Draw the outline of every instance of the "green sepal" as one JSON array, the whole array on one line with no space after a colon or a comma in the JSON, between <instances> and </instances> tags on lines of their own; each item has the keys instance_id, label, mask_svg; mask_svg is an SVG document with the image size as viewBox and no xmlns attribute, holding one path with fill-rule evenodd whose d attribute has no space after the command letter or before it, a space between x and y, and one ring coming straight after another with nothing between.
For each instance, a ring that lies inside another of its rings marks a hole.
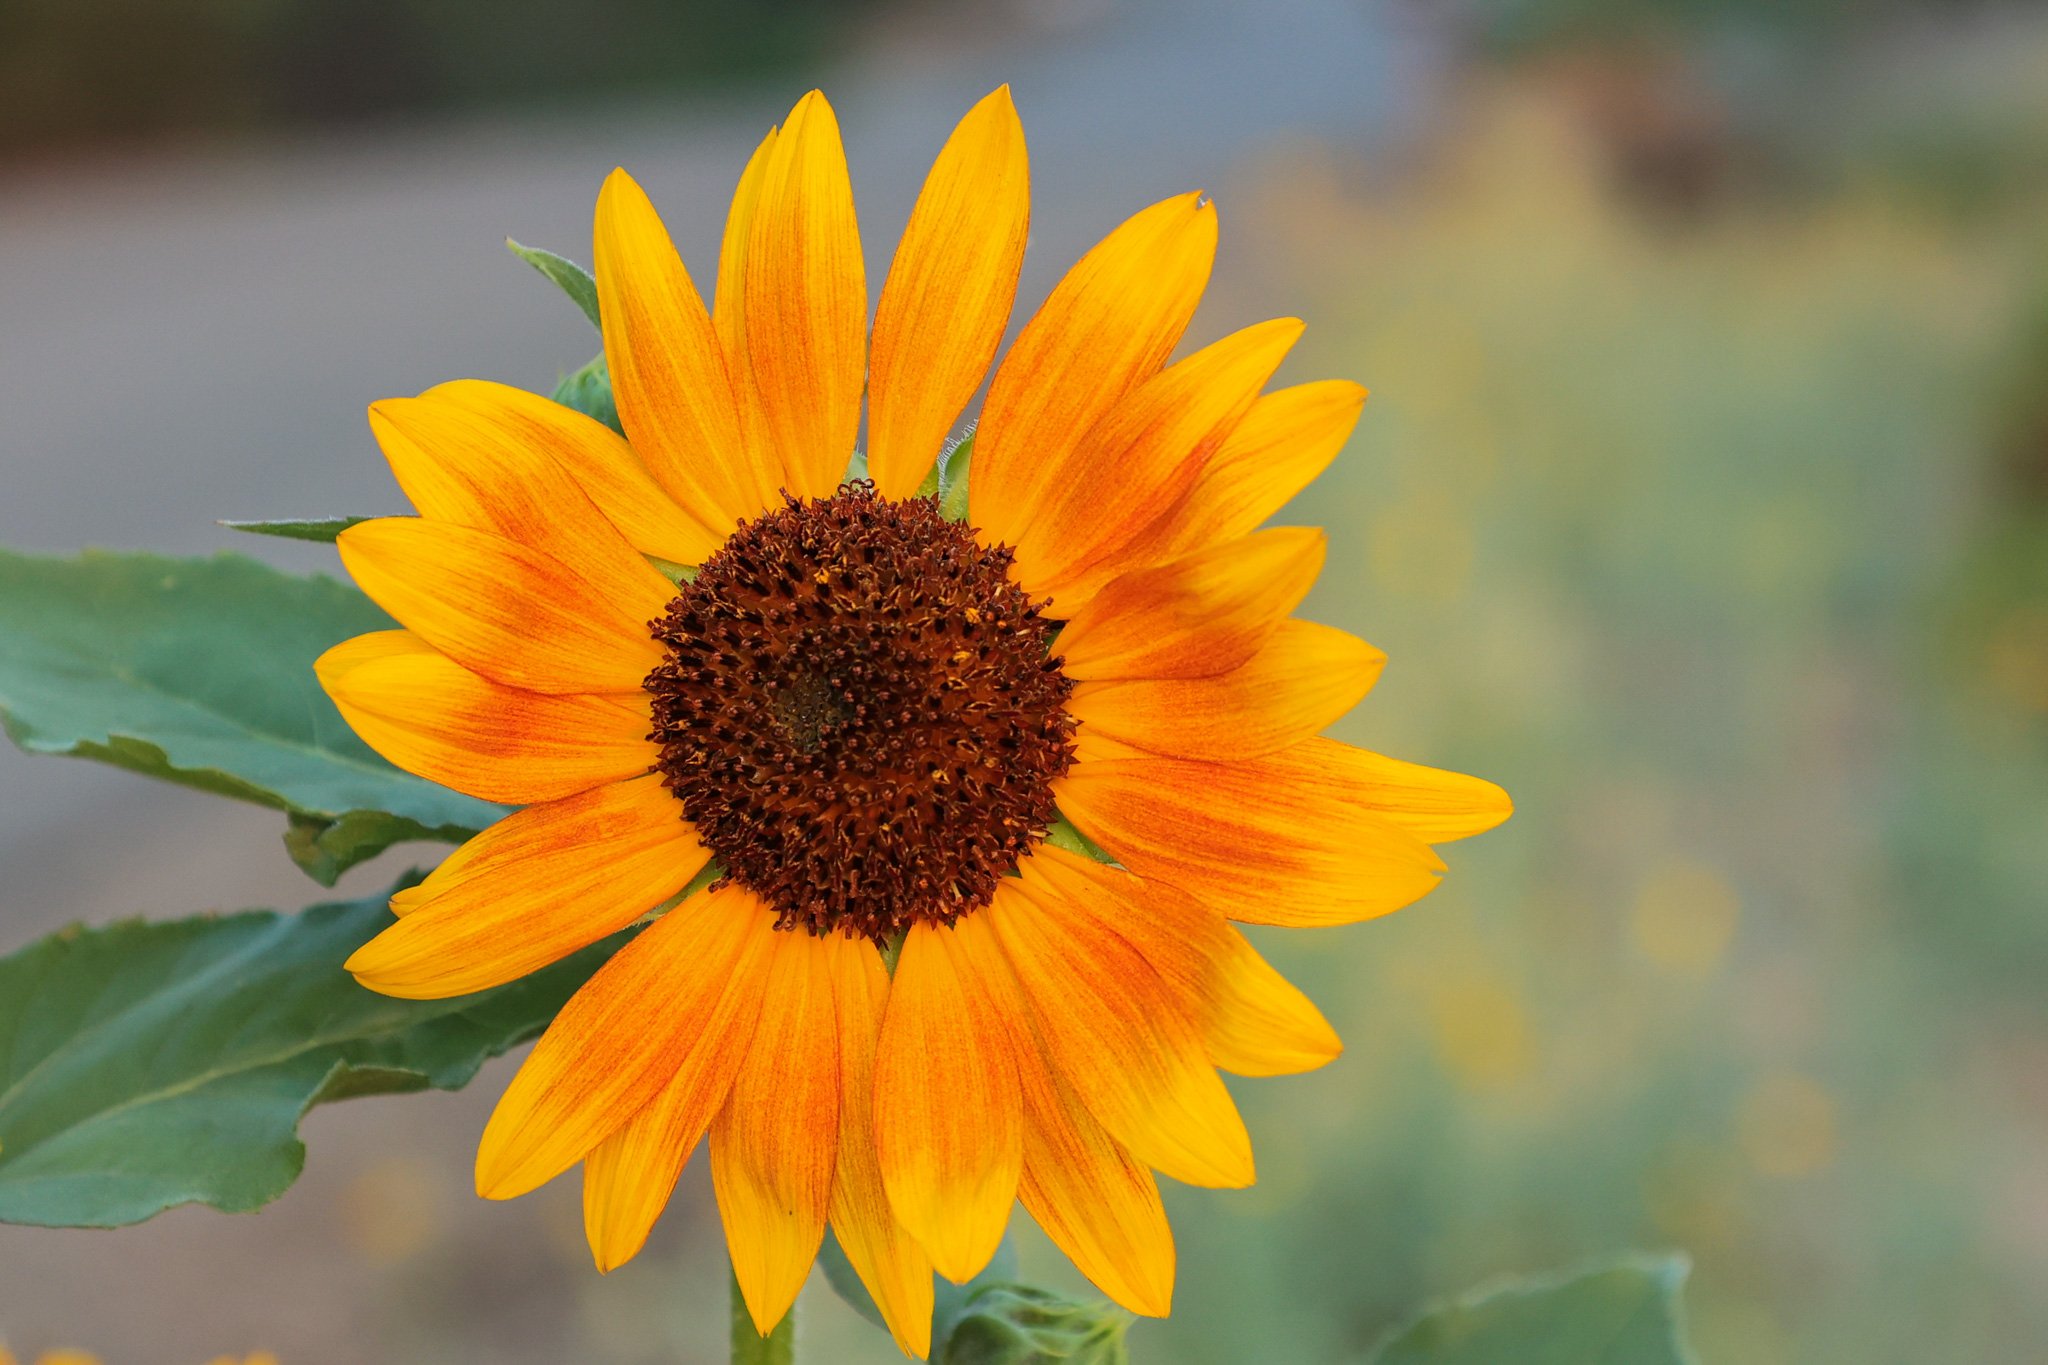
<instances>
[{"instance_id":1,"label":"green sepal","mask_svg":"<svg viewBox=\"0 0 2048 1365\"><path fill-rule=\"evenodd\" d=\"M1064 816L1059 816L1048 826L1044 842L1055 847L1091 858L1105 864L1118 865L1116 858L1086 836Z\"/></svg>"},{"instance_id":2,"label":"green sepal","mask_svg":"<svg viewBox=\"0 0 2048 1365\"><path fill-rule=\"evenodd\" d=\"M975 431L971 428L963 437L947 446L937 465L935 490L939 498L942 515L951 521L965 522L969 511L969 478L975 438Z\"/></svg>"},{"instance_id":3,"label":"green sepal","mask_svg":"<svg viewBox=\"0 0 2048 1365\"><path fill-rule=\"evenodd\" d=\"M326 518L240 521L236 520L222 520L218 524L226 528L247 533L319 543L334 543L341 532L353 526L376 518L365 516L339 516Z\"/></svg>"},{"instance_id":4,"label":"green sepal","mask_svg":"<svg viewBox=\"0 0 2048 1365\"><path fill-rule=\"evenodd\" d=\"M601 315L595 283L591 274L581 266L561 256L543 249L528 247L508 237L505 244L513 253L533 267L562 290L582 311L593 327L602 330Z\"/></svg>"},{"instance_id":5,"label":"green sepal","mask_svg":"<svg viewBox=\"0 0 2048 1365\"><path fill-rule=\"evenodd\" d=\"M1129 1358L1125 1337L1133 1318L1106 1300L1084 1304L1040 1288L1012 1283L989 1283L967 1294L960 1312L934 1355L938 1365L1053 1365L1127 1365Z\"/></svg>"},{"instance_id":6,"label":"green sepal","mask_svg":"<svg viewBox=\"0 0 2048 1365\"><path fill-rule=\"evenodd\" d=\"M601 353L575 371L562 376L551 396L554 401L599 421L622 436L623 430L617 411L606 356Z\"/></svg>"},{"instance_id":7,"label":"green sepal","mask_svg":"<svg viewBox=\"0 0 2048 1365\"><path fill-rule=\"evenodd\" d=\"M935 498L939 495L940 479L940 464L935 461L913 495L920 498Z\"/></svg>"},{"instance_id":8,"label":"green sepal","mask_svg":"<svg viewBox=\"0 0 2048 1365\"><path fill-rule=\"evenodd\" d=\"M28 752L86 757L193 788L278 809L288 815L287 850L307 873L328 886L350 866L404 839L461 841L502 817L504 810L402 772L364 745L348 727L313 677L314 659L336 643L395 624L358 591L324 576L299 578L231 553L195 560L91 551L76 558L27 556L0 549L0 721L14 742Z\"/></svg>"},{"instance_id":9,"label":"green sepal","mask_svg":"<svg viewBox=\"0 0 2048 1365\"><path fill-rule=\"evenodd\" d=\"M0 1221L48 1226L112 1227L141 1221L177 1204L202 1203L227 1211L250 1211L282 1195L305 1165L297 1124L311 1106L351 1096L462 1087L485 1061L538 1034L585 979L632 935L629 930L510 985L450 1000L410 1001L381 996L358 985L342 966L355 949L393 922L385 894L288 915L270 911L61 930L0 961Z\"/></svg>"},{"instance_id":10,"label":"green sepal","mask_svg":"<svg viewBox=\"0 0 2048 1365\"><path fill-rule=\"evenodd\" d=\"M1635 1256L1555 1277L1521 1279L1487 1287L1452 1302L1434 1306L1386 1339L1366 1357L1364 1365L1494 1365L1505 1360L1521 1365L1698 1365L1686 1337L1681 1295L1690 1266L1683 1256Z\"/></svg>"}]
</instances>

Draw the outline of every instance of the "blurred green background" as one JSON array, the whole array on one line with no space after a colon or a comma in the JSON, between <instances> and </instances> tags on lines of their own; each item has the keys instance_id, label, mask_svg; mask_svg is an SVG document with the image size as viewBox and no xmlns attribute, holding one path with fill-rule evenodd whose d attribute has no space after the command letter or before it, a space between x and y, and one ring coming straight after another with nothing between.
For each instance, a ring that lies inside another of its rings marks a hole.
<instances>
[{"instance_id":1,"label":"blurred green background","mask_svg":"<svg viewBox=\"0 0 2048 1365\"><path fill-rule=\"evenodd\" d=\"M76 0L0 12L0 373L15 377L0 448L0 540L55 551L87 540L198 551L221 543L203 517L380 510L397 502L358 423L364 401L469 372L543 388L592 344L545 288L492 258L495 231L584 254L589 193L615 159L646 166L701 276L746 145L814 79L842 102L876 280L931 149L972 97L1011 78L1033 143L1039 209L1026 298L1124 213L1190 182L1209 185L1225 211L1225 254L1195 341L1259 316L1296 311L1311 327L1282 379L1355 376L1374 392L1353 447L1283 518L1331 528L1330 569L1305 610L1386 648L1389 672L1340 737L1500 780L1519 802L1511 824L1448 853L1444 889L1382 923L1260 940L1327 1008L1349 1051L1321 1074L1238 1086L1260 1153L1261 1183L1247 1194L1170 1193L1182 1254L1177 1314L1132 1334L1139 1363L1346 1362L1423 1299L1633 1246L1691 1253L1693 1326L1706 1365L2041 1360L2048 1344L2048 15L2033 7L1709 0L1479 0L1463 6L1187 3L448 6L274 0L173 7ZM21 1351L64 1341L137 1362L268 1346L287 1361L714 1361L725 1285L707 1184L696 1167L646 1256L604 1280L588 1270L570 1181L509 1207L472 1199L467 1161L504 1063L464 1095L360 1102L314 1115L307 1180L256 1220L185 1210L117 1235L0 1229L0 1332ZM272 818L0 751L0 950L71 918L315 898L274 849ZM879 1363L894 1353L815 1283L805 1299L815 1360ZM1032 1231L1026 1269L1077 1284ZM240 544L301 569L325 552ZM435 285L378 271L416 253Z\"/></svg>"}]
</instances>

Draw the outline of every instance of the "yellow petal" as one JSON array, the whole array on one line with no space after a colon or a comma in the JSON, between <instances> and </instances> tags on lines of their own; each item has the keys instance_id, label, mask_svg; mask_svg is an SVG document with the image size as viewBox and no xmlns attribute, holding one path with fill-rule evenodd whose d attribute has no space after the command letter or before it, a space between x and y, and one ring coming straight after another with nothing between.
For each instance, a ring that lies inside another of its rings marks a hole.
<instances>
[{"instance_id":1,"label":"yellow petal","mask_svg":"<svg viewBox=\"0 0 2048 1365\"><path fill-rule=\"evenodd\" d=\"M889 1206L875 1146L873 1102L875 1055L890 983L879 953L863 943L830 956L840 1044L841 1078L840 1142L829 1219L842 1249L886 1321L899 1349L921 1359L929 1354L934 1294L930 1258L896 1219Z\"/></svg>"},{"instance_id":2,"label":"yellow petal","mask_svg":"<svg viewBox=\"0 0 2048 1365\"><path fill-rule=\"evenodd\" d=\"M629 693L666 657L645 624L662 612L673 590L656 574L652 577L662 587L619 602L560 560L489 532L423 518L395 517L362 522L343 531L336 542L343 562L358 587L408 629L462 665L500 684L545 693Z\"/></svg>"},{"instance_id":3,"label":"yellow petal","mask_svg":"<svg viewBox=\"0 0 2048 1365\"><path fill-rule=\"evenodd\" d=\"M1100 1126L1084 1104L1063 1087L1035 1049L1019 1051L1025 1121L1021 1202L1047 1235L1097 1287L1131 1312L1162 1317L1170 1312L1175 1269L1175 1252L1171 1231L1151 1172Z\"/></svg>"},{"instance_id":4,"label":"yellow petal","mask_svg":"<svg viewBox=\"0 0 2048 1365\"><path fill-rule=\"evenodd\" d=\"M659 778L652 774L516 812L468 842L435 872L426 897L408 907L408 914L350 956L345 966L363 985L386 994L419 1000L462 995L515 980L627 925L684 887L710 859Z\"/></svg>"},{"instance_id":5,"label":"yellow petal","mask_svg":"<svg viewBox=\"0 0 2048 1365\"><path fill-rule=\"evenodd\" d=\"M740 975L766 971L774 918L748 892L728 888L702 893L665 915L604 965L567 1003L530 1054L486 1125L477 1157L477 1192L488 1199L512 1198L536 1188L577 1162L663 1092L690 1065L708 1090L721 1088L735 1029L716 1030L729 988Z\"/></svg>"},{"instance_id":6,"label":"yellow petal","mask_svg":"<svg viewBox=\"0 0 2048 1365\"><path fill-rule=\"evenodd\" d=\"M1084 682L1076 688L1067 708L1086 731L1097 731L1138 748L1169 756L1224 760L1258 757L1314 736L1357 704L1375 683L1386 658L1380 651L1342 630L1293 619L1284 622L1250 659L1231 672L1203 678Z\"/></svg>"},{"instance_id":7,"label":"yellow petal","mask_svg":"<svg viewBox=\"0 0 2048 1365\"><path fill-rule=\"evenodd\" d=\"M1321 790L1337 799L1357 803L1429 844L1445 843L1480 833L1504 822L1514 809L1509 795L1498 785L1477 777L1401 761L1332 740L1316 738L1274 756L1288 781Z\"/></svg>"},{"instance_id":8,"label":"yellow petal","mask_svg":"<svg viewBox=\"0 0 2048 1365\"><path fill-rule=\"evenodd\" d=\"M656 1097L584 1157L584 1210L586 1235L599 1271L608 1272L637 1255L664 1207L690 1155L725 1100L754 1037L768 979L773 940L759 933L749 943L741 966L726 983L703 1028L702 1037ZM727 891L751 915L772 923L772 913L743 891Z\"/></svg>"},{"instance_id":9,"label":"yellow petal","mask_svg":"<svg viewBox=\"0 0 2048 1365\"><path fill-rule=\"evenodd\" d=\"M686 1125L672 1115L673 1106L657 1098L589 1152L583 1160L582 1206L586 1239L598 1271L605 1275L638 1255L667 1204L683 1171L703 1136L706 1124Z\"/></svg>"},{"instance_id":10,"label":"yellow petal","mask_svg":"<svg viewBox=\"0 0 2048 1365\"><path fill-rule=\"evenodd\" d=\"M1233 920L1300 926L1350 922L1396 911L1434 889L1444 865L1421 840L1314 778L1304 778L1286 752L1235 764L1160 758L1079 763L1061 779L1056 792L1061 810L1082 830L1133 872L1182 887Z\"/></svg>"},{"instance_id":11,"label":"yellow petal","mask_svg":"<svg viewBox=\"0 0 2048 1365\"><path fill-rule=\"evenodd\" d=\"M1259 527L1320 474L1343 448L1358 421L1368 394L1362 386L1346 381L1319 381L1263 394L1231 431L1202 472L1188 498L1166 522L1156 552L1161 560L1238 538Z\"/></svg>"},{"instance_id":12,"label":"yellow petal","mask_svg":"<svg viewBox=\"0 0 2048 1365\"><path fill-rule=\"evenodd\" d=\"M439 385L422 396L445 401L472 412L518 446L543 450L573 479L587 497L637 551L677 563L696 564L713 552L722 540L703 521L680 508L655 479L629 444L609 427L544 396L503 385L476 380L462 380ZM535 545L575 565L583 561L547 544ZM551 522L560 518L560 498L549 509Z\"/></svg>"},{"instance_id":13,"label":"yellow petal","mask_svg":"<svg viewBox=\"0 0 2048 1365\"><path fill-rule=\"evenodd\" d=\"M745 339L744 283L747 258L752 236L752 225L771 151L778 136L778 130L772 127L749 159L736 186L724 229L713 310L714 323L736 383L745 375L743 387L751 389L751 371Z\"/></svg>"},{"instance_id":14,"label":"yellow petal","mask_svg":"<svg viewBox=\"0 0 2048 1365\"><path fill-rule=\"evenodd\" d=\"M867 291L852 192L836 117L822 94L814 90L798 102L768 152L744 261L745 339L766 447L777 454L784 488L799 497L828 495L839 484L855 446L866 368Z\"/></svg>"},{"instance_id":15,"label":"yellow petal","mask_svg":"<svg viewBox=\"0 0 2048 1365\"><path fill-rule=\"evenodd\" d=\"M604 327L605 348L622 425L646 467L677 504L719 538L776 503L782 476L773 461L757 454L743 435L741 391L703 304L656 211L641 188L621 169L608 178L598 200L595 223L595 275Z\"/></svg>"},{"instance_id":16,"label":"yellow petal","mask_svg":"<svg viewBox=\"0 0 2048 1365\"><path fill-rule=\"evenodd\" d=\"M869 384L868 469L880 492L895 499L912 496L930 470L947 435L986 374L1001 339L1014 301L1029 225L1028 160L1023 132L1007 84L980 101L957 125L925 181L884 286L875 319Z\"/></svg>"},{"instance_id":17,"label":"yellow petal","mask_svg":"<svg viewBox=\"0 0 2048 1365\"><path fill-rule=\"evenodd\" d=\"M1322 1067L1342 1053L1342 1040L1310 999L1272 967L1234 927L1224 926L1225 953L1218 955L1214 980L1214 1002L1205 1031L1210 1056L1220 1068L1244 1076L1292 1075Z\"/></svg>"},{"instance_id":18,"label":"yellow petal","mask_svg":"<svg viewBox=\"0 0 2048 1365\"><path fill-rule=\"evenodd\" d=\"M1155 204L1128 219L1081 259L1052 292L1000 364L983 407L970 474L970 519L990 540L1016 545L1049 488L1052 463L1077 447L1089 429L1123 397L1163 365L1188 325L1207 283L1216 245L1215 209L1197 192Z\"/></svg>"},{"instance_id":19,"label":"yellow petal","mask_svg":"<svg viewBox=\"0 0 2048 1365\"><path fill-rule=\"evenodd\" d=\"M650 771L659 753L646 737L652 725L645 693L633 699L580 695L549 696L502 686L462 667L405 630L362 635L328 650L315 664L316 676L347 722L371 748L402 769L481 799L517 804L551 801Z\"/></svg>"},{"instance_id":20,"label":"yellow petal","mask_svg":"<svg viewBox=\"0 0 2048 1365\"><path fill-rule=\"evenodd\" d=\"M608 428L549 400L500 385L466 381L438 387L415 399L390 399L371 406L369 423L399 483L422 517L495 533L570 565L604 594L625 605L649 598L664 601L674 592L569 470L616 461L625 444ZM541 409L561 415L540 419Z\"/></svg>"},{"instance_id":21,"label":"yellow petal","mask_svg":"<svg viewBox=\"0 0 2048 1365\"><path fill-rule=\"evenodd\" d=\"M1028 590L1053 597L1052 615L1068 616L1111 578L1159 558L1145 549L1148 531L1184 500L1225 434L1237 423L1303 330L1298 319L1280 319L1245 328L1185 358L1145 381L1101 418L1070 452L1050 452L1042 464L1051 488L1041 499L1037 513L1017 531L1015 575Z\"/></svg>"},{"instance_id":22,"label":"yellow petal","mask_svg":"<svg viewBox=\"0 0 2048 1365\"><path fill-rule=\"evenodd\" d=\"M1124 899L1116 870L1107 868L1079 898L1044 878L1027 857L1019 880L1006 882L985 911L1031 1005L1039 1034L1058 1072L1100 1122L1140 1160L1187 1184L1234 1188L1252 1184L1254 1173L1250 1140L1233 1102L1206 1055L1199 1029L1184 1000L1114 926Z\"/></svg>"},{"instance_id":23,"label":"yellow petal","mask_svg":"<svg viewBox=\"0 0 2048 1365\"><path fill-rule=\"evenodd\" d=\"M1053 646L1068 676L1082 681L1212 677L1240 667L1261 648L1313 585L1324 560L1327 539L1317 530L1280 527L1118 578L1081 608L1064 628Z\"/></svg>"},{"instance_id":24,"label":"yellow petal","mask_svg":"<svg viewBox=\"0 0 2048 1365\"><path fill-rule=\"evenodd\" d=\"M726 1234L732 1268L757 1331L766 1337L787 1313L811 1268L824 1233L839 1143L840 1067L831 955L844 951L874 951L868 944L796 931L778 933L756 1031L726 1103L711 1126L713 1183Z\"/></svg>"},{"instance_id":25,"label":"yellow petal","mask_svg":"<svg viewBox=\"0 0 2048 1365\"><path fill-rule=\"evenodd\" d=\"M1036 873L1074 898L1088 899L1103 878L1120 879L1118 931L1152 964L1200 1023L1209 1057L1222 1069L1245 1075L1293 1074L1319 1067L1342 1053L1341 1040L1311 1001L1276 972L1222 916L1186 894L1157 881L1145 881L1103 868L1092 859L1043 845L1031 855Z\"/></svg>"},{"instance_id":26,"label":"yellow petal","mask_svg":"<svg viewBox=\"0 0 2048 1365\"><path fill-rule=\"evenodd\" d=\"M907 934L892 982L878 1053L874 1101L877 1150L889 1202L897 1218L925 1248L939 1273L962 1283L985 1267L1000 1241L1015 1197L1021 1164L1021 1117L1012 1032L1022 1009L984 912L976 912L949 928L920 923Z\"/></svg>"}]
</instances>

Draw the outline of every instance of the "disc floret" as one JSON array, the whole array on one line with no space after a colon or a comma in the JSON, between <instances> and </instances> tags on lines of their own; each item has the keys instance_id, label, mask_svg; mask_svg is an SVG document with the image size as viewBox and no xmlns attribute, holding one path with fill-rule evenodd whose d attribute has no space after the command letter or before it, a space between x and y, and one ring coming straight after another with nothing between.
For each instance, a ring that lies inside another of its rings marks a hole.
<instances>
[{"instance_id":1,"label":"disc floret","mask_svg":"<svg viewBox=\"0 0 2048 1365\"><path fill-rule=\"evenodd\" d=\"M934 498L886 499L861 480L826 498L797 499L739 526L651 627L668 656L647 678L664 781L731 880L755 892L778 913L778 927L889 939L919 920L949 923L982 905L1056 817L1051 785L1072 764L1075 723L1065 708L1073 686L1049 651L1055 627L1010 576L1011 550L981 545L969 527L944 519Z\"/></svg>"}]
</instances>

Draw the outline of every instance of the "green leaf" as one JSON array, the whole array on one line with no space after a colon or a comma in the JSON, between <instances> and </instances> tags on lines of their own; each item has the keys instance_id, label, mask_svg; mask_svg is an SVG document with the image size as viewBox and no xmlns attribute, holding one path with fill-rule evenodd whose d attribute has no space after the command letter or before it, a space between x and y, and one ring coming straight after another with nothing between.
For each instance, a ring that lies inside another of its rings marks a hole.
<instances>
[{"instance_id":1,"label":"green leaf","mask_svg":"<svg viewBox=\"0 0 2048 1365\"><path fill-rule=\"evenodd\" d=\"M579 265L561 256L543 249L528 247L508 237L506 241L507 248L558 286L583 312L593 327L601 329L602 325L596 287L591 274Z\"/></svg>"},{"instance_id":2,"label":"green leaf","mask_svg":"<svg viewBox=\"0 0 2048 1365\"><path fill-rule=\"evenodd\" d=\"M630 935L620 935L520 982L458 999L420 1002L385 998L358 985L341 967L352 951L392 921L383 896L316 906L296 916L267 911L62 931L0 961L0 1221L50 1226L119 1227L191 1201L230 1211L252 1210L283 1194L304 1166L298 1121L313 1104L352 1096L464 1085L483 1062L539 1032L580 984Z\"/></svg>"},{"instance_id":3,"label":"green leaf","mask_svg":"<svg viewBox=\"0 0 2048 1365\"><path fill-rule=\"evenodd\" d=\"M617 411L605 356L601 353L578 370L562 377L552 395L554 401L602 422L616 432L624 433Z\"/></svg>"},{"instance_id":4,"label":"green leaf","mask_svg":"<svg viewBox=\"0 0 2048 1365\"><path fill-rule=\"evenodd\" d=\"M1522 1280L1488 1288L1431 1309L1386 1340L1367 1357L1366 1365L1495 1365L1506 1360L1521 1365L1697 1365L1684 1336L1681 1290L1690 1266L1684 1257L1631 1256L1609 1265L1552 1278Z\"/></svg>"},{"instance_id":5,"label":"green leaf","mask_svg":"<svg viewBox=\"0 0 2048 1365\"><path fill-rule=\"evenodd\" d=\"M936 1355L940 1365L1049 1365L1061 1361L1073 1365L1128 1365L1125 1337L1132 1320L1129 1314L1107 1302L1080 1303L1043 1289L1010 1283L990 1283L971 1290Z\"/></svg>"},{"instance_id":6,"label":"green leaf","mask_svg":"<svg viewBox=\"0 0 2048 1365\"><path fill-rule=\"evenodd\" d=\"M829 1285L842 1300L862 1317L878 1328L887 1329L885 1319L848 1259L834 1232L829 1227L817 1257Z\"/></svg>"},{"instance_id":7,"label":"green leaf","mask_svg":"<svg viewBox=\"0 0 2048 1365\"><path fill-rule=\"evenodd\" d=\"M975 436L971 428L966 435L946 448L939 461L936 489L943 515L949 520L960 522L967 520L969 479Z\"/></svg>"},{"instance_id":8,"label":"green leaf","mask_svg":"<svg viewBox=\"0 0 2048 1365\"><path fill-rule=\"evenodd\" d=\"M247 533L321 543L333 543L343 530L374 518L363 516L339 516L337 517L292 520L259 520L251 521L223 520L218 523L226 528Z\"/></svg>"},{"instance_id":9,"label":"green leaf","mask_svg":"<svg viewBox=\"0 0 2048 1365\"><path fill-rule=\"evenodd\" d=\"M281 810L290 815L287 849L308 873L329 886L341 871L399 841L418 839L461 840L499 818L503 810L401 772L358 740L319 688L311 668L329 646L364 632L391 628L391 620L358 591L324 577L296 578L234 554L196 561L92 551L71 560L0 551L0 724L28 752L90 757L147 775Z\"/></svg>"}]
</instances>

